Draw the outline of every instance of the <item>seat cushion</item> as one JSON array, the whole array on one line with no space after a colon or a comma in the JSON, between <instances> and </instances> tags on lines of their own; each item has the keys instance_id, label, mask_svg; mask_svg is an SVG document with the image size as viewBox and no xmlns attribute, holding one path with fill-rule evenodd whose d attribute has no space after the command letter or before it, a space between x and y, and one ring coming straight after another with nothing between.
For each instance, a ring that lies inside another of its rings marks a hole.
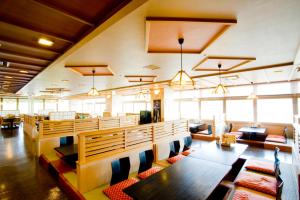
<instances>
[{"instance_id":1,"label":"seat cushion","mask_svg":"<svg viewBox=\"0 0 300 200\"><path fill-rule=\"evenodd\" d=\"M264 193L269 194L273 196L276 196L277 191L276 193L277 182L275 177L271 177L254 173L248 172L241 172L241 174L240 174L235 182L236 185L244 187L258 191Z\"/></svg>"},{"instance_id":2,"label":"seat cushion","mask_svg":"<svg viewBox=\"0 0 300 200\"><path fill-rule=\"evenodd\" d=\"M247 190L243 190L237 189L239 190L236 190L233 196L232 200L267 200L276 199L274 198L270 198L259 194L255 191L251 192L250 190L246 191Z\"/></svg>"},{"instance_id":3,"label":"seat cushion","mask_svg":"<svg viewBox=\"0 0 300 200\"><path fill-rule=\"evenodd\" d=\"M226 135L231 135L235 136L236 140L237 139L240 137L241 137L242 134L238 134L241 132L229 132L231 133L226 133Z\"/></svg>"},{"instance_id":4,"label":"seat cushion","mask_svg":"<svg viewBox=\"0 0 300 200\"><path fill-rule=\"evenodd\" d=\"M270 135L270 134L266 137L266 141L273 142L282 143L286 143L286 138L282 135Z\"/></svg>"},{"instance_id":5,"label":"seat cushion","mask_svg":"<svg viewBox=\"0 0 300 200\"><path fill-rule=\"evenodd\" d=\"M245 168L249 170L257 171L260 172L268 174L274 175L275 172L274 167L274 163L263 161L253 160L249 160L246 164Z\"/></svg>"},{"instance_id":6,"label":"seat cushion","mask_svg":"<svg viewBox=\"0 0 300 200\"><path fill-rule=\"evenodd\" d=\"M185 156L187 156L193 151L190 149L187 150L182 152L181 154Z\"/></svg>"},{"instance_id":7,"label":"seat cushion","mask_svg":"<svg viewBox=\"0 0 300 200\"><path fill-rule=\"evenodd\" d=\"M128 179L113 185L103 190L104 194L108 196L110 200L131 200L134 198L132 198L123 192L123 188L124 189L138 182L139 181L135 178L130 178Z\"/></svg>"},{"instance_id":8,"label":"seat cushion","mask_svg":"<svg viewBox=\"0 0 300 200\"><path fill-rule=\"evenodd\" d=\"M162 169L162 167L156 166L157 167L153 167L143 172L138 174L138 177L141 179L145 179L150 176L156 173Z\"/></svg>"},{"instance_id":9,"label":"seat cushion","mask_svg":"<svg viewBox=\"0 0 300 200\"><path fill-rule=\"evenodd\" d=\"M174 156L172 157L167 159L168 162L172 164L176 163L177 161L181 160L187 156L185 156L180 154L176 156Z\"/></svg>"}]
</instances>

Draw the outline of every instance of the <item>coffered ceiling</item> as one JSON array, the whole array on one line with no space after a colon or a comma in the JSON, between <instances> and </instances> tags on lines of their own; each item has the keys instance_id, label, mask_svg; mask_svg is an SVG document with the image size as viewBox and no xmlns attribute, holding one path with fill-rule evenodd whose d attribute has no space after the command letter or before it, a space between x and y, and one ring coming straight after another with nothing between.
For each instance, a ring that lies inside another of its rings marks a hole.
<instances>
[{"instance_id":1,"label":"coffered ceiling","mask_svg":"<svg viewBox=\"0 0 300 200\"><path fill-rule=\"evenodd\" d=\"M0 67L0 85L5 92L15 93L30 81L56 59L75 44L81 39L105 21L130 2L132 0L91 0L87 1L83 0L70 1L52 0L0 0L0 60L2 64ZM38 44L39 39L43 39L53 44L49 46Z\"/></svg>"},{"instance_id":2,"label":"coffered ceiling","mask_svg":"<svg viewBox=\"0 0 300 200\"><path fill-rule=\"evenodd\" d=\"M195 0L148 0L141 3L117 21L109 26L104 27L100 30L101 25L89 34L89 39L84 38L76 48L72 48L50 65L48 61L34 60L26 60L26 65L35 65L37 71L48 65L50 66L37 76L29 83L19 91L19 93L36 95L47 87L62 87L71 89L70 95L87 92L91 86L92 79L78 74L64 67L66 65L108 65L115 75L108 77L95 77L95 87L100 90L138 84L133 82L128 82L126 75L152 75L157 76L156 81L170 80L180 68L180 54L176 52L170 53L148 53L147 42L147 18L186 18L193 19L197 18L218 19L236 19L236 22L206 48L202 51L183 54L183 69L197 81L197 87L212 87L218 83L217 65L219 61L213 62L209 66L201 67L209 70L196 71L192 69L205 58L215 56L221 57L250 58L251 62L246 62L236 68L222 72L224 76L232 75L236 78L224 78L225 84L235 85L253 82L267 82L289 80L300 78L300 74L295 70L300 63L300 56L296 57L300 43L300 0L294 0ZM38 58L53 59L59 56L51 52L60 50L53 47L41 52ZM76 21L69 29L79 32L90 25ZM74 36L69 31L65 33L61 31L56 33L68 40L72 40ZM227 64L229 68L240 64L242 62L232 62ZM32 77L23 77L21 81L28 82ZM190 45L192 41L187 41L183 46L183 53L186 49L185 44ZM67 5L66 1L46 1L49 2L63 2ZM59 40L61 45L69 42ZM156 66L154 70L145 66ZM86 16L85 20L93 23ZM35 42L33 47L40 47ZM66 78L69 82L63 82ZM178 34L178 36L186 36Z\"/></svg>"}]
</instances>

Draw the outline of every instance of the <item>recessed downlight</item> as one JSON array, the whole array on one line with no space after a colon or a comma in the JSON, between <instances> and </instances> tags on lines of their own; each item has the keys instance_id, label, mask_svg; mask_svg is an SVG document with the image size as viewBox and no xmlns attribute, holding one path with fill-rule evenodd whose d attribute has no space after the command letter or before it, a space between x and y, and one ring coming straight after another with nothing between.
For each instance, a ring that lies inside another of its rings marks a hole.
<instances>
[{"instance_id":1,"label":"recessed downlight","mask_svg":"<svg viewBox=\"0 0 300 200\"><path fill-rule=\"evenodd\" d=\"M29 72L25 70L21 70L18 72L26 74Z\"/></svg>"},{"instance_id":2,"label":"recessed downlight","mask_svg":"<svg viewBox=\"0 0 300 200\"><path fill-rule=\"evenodd\" d=\"M48 39L44 38L39 38L38 43L41 45L47 46L51 46L55 43L54 42Z\"/></svg>"}]
</instances>

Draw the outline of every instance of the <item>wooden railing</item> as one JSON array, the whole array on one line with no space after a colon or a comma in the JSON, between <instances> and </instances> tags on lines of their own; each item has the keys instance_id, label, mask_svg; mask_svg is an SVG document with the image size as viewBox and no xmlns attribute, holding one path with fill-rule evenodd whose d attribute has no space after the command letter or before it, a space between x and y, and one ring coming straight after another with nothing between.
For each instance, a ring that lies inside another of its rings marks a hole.
<instances>
[{"instance_id":1,"label":"wooden railing","mask_svg":"<svg viewBox=\"0 0 300 200\"><path fill-rule=\"evenodd\" d=\"M154 144L156 142L166 139L170 139L171 137L183 134L188 134L188 120L178 120L176 121L172 121L164 122L142 125L127 127L102 130L91 132L80 133L78 136L78 140L79 164L83 164L100 158L143 146L148 145Z\"/></svg>"},{"instance_id":2,"label":"wooden railing","mask_svg":"<svg viewBox=\"0 0 300 200\"><path fill-rule=\"evenodd\" d=\"M60 137L66 135L76 135L83 132L88 132L111 128L116 128L129 126L138 125L138 116L126 116L122 117L118 117L100 118L84 119L66 120L56 121L46 120L40 121L39 126L39 136L40 138L47 137Z\"/></svg>"}]
</instances>

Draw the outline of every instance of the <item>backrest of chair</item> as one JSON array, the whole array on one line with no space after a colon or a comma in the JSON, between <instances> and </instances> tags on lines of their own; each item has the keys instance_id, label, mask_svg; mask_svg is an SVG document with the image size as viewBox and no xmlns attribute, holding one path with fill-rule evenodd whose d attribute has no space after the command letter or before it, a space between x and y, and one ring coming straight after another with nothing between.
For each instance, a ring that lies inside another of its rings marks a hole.
<instances>
[{"instance_id":1,"label":"backrest of chair","mask_svg":"<svg viewBox=\"0 0 300 200\"><path fill-rule=\"evenodd\" d=\"M283 186L284 184L284 182L279 175L277 176L276 177L277 182L276 187L276 200L281 200Z\"/></svg>"},{"instance_id":2,"label":"backrest of chair","mask_svg":"<svg viewBox=\"0 0 300 200\"><path fill-rule=\"evenodd\" d=\"M153 150L148 150L144 151L140 153L139 152L140 163L138 173L144 172L145 171L151 168L152 166L153 160L154 162L154 157Z\"/></svg>"},{"instance_id":3,"label":"backrest of chair","mask_svg":"<svg viewBox=\"0 0 300 200\"><path fill-rule=\"evenodd\" d=\"M184 137L184 146L183 151L185 151L191 148L192 141L192 137L190 136L186 136L188 137Z\"/></svg>"},{"instance_id":4,"label":"backrest of chair","mask_svg":"<svg viewBox=\"0 0 300 200\"><path fill-rule=\"evenodd\" d=\"M228 132L230 133L232 130L232 126L233 128L232 123L230 123L229 126Z\"/></svg>"},{"instance_id":5,"label":"backrest of chair","mask_svg":"<svg viewBox=\"0 0 300 200\"><path fill-rule=\"evenodd\" d=\"M275 147L274 153L274 157L275 163L280 162L278 155L278 154L280 150L278 147Z\"/></svg>"},{"instance_id":6,"label":"backrest of chair","mask_svg":"<svg viewBox=\"0 0 300 200\"><path fill-rule=\"evenodd\" d=\"M110 185L113 185L122 181L128 179L130 168L130 161L129 157L125 157L117 160L115 160L111 162L112 172L112 176L111 180Z\"/></svg>"},{"instance_id":7,"label":"backrest of chair","mask_svg":"<svg viewBox=\"0 0 300 200\"><path fill-rule=\"evenodd\" d=\"M212 134L212 125L207 125L208 133L208 134Z\"/></svg>"},{"instance_id":8,"label":"backrest of chair","mask_svg":"<svg viewBox=\"0 0 300 200\"><path fill-rule=\"evenodd\" d=\"M169 158L178 155L180 148L180 142L181 141L178 140L170 142L170 151Z\"/></svg>"},{"instance_id":9,"label":"backrest of chair","mask_svg":"<svg viewBox=\"0 0 300 200\"><path fill-rule=\"evenodd\" d=\"M286 139L287 137L288 128L286 126L283 130L283 134Z\"/></svg>"},{"instance_id":10,"label":"backrest of chair","mask_svg":"<svg viewBox=\"0 0 300 200\"><path fill-rule=\"evenodd\" d=\"M66 146L74 144L74 137L72 136L68 136L64 137L61 137L60 140L60 147Z\"/></svg>"}]
</instances>

